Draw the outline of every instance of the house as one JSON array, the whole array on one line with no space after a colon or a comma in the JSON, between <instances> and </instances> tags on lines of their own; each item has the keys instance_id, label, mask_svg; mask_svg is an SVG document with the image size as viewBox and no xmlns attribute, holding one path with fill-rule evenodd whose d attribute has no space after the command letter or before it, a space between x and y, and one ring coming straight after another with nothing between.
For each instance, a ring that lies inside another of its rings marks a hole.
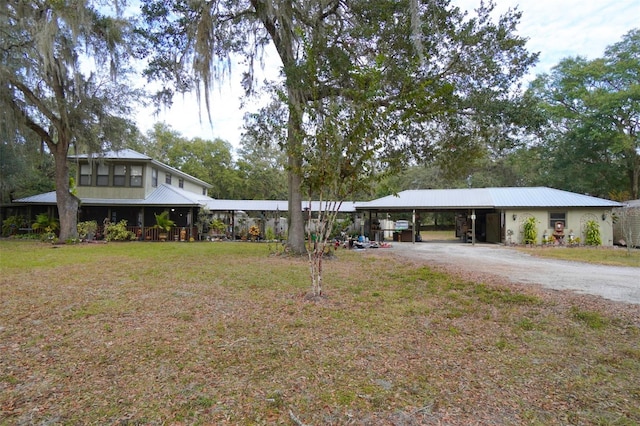
<instances>
[{"instance_id":1,"label":"house","mask_svg":"<svg viewBox=\"0 0 640 426\"><path fill-rule=\"evenodd\" d=\"M68 157L76 166L76 193L81 202L78 214L78 221L96 220L100 228L107 221L114 223L125 219L129 229L142 239L156 240L158 232L155 228L155 215L168 210L170 219L176 224L169 238L174 240L183 230L187 239L201 237L197 224L199 211L202 207L229 225L225 234L232 238L238 237L254 222L259 223L263 236L267 226L271 226L277 235L285 234L288 222L280 213L287 214L288 202L284 200L217 200L206 195L212 185L145 155L129 149L119 151L111 151L98 155L73 155ZM54 191L14 200L8 209L9 215L22 214L27 220L25 230L37 214L46 212L51 216L57 216L56 195ZM315 201L310 204L303 201L300 211L310 210L317 211L321 204ZM339 210L347 214L354 212L353 202L344 202Z\"/></svg>"},{"instance_id":2,"label":"house","mask_svg":"<svg viewBox=\"0 0 640 426\"><path fill-rule=\"evenodd\" d=\"M584 242L587 222L592 221L599 226L603 246L614 244L612 209L623 207L620 203L590 196L544 187L513 187L509 188L485 188L410 190L366 202L346 202L341 205L341 213L354 215L357 229L370 238L383 239L389 234L387 215L391 213L410 213L412 217L409 228L399 232L402 241L414 241L419 230L420 216L427 212L452 212L456 218L456 236L473 242L478 241L509 244L519 244L524 242L524 225L531 218L535 218L539 244L543 238L561 243L577 238ZM226 235L235 239L251 219L261 225L263 235L267 226L273 228L278 236L287 229L286 219L280 213L287 214L288 205L287 201L251 200L216 200L207 196L209 184L140 153L126 149L96 156L78 155L68 157L77 165L76 190L81 203L78 215L79 221L96 220L100 226L106 221L115 222L126 220L130 229L142 239L157 239L154 214L167 210L176 226L169 238L175 239L183 230L187 238L198 237L197 221L200 209L205 208L222 219L227 226ZM29 221L42 211L48 211L51 216L56 213L56 196L54 191L13 201L10 210L15 213L18 209ZM301 211L316 211L322 207L319 202L302 202Z\"/></svg>"},{"instance_id":3,"label":"house","mask_svg":"<svg viewBox=\"0 0 640 426\"><path fill-rule=\"evenodd\" d=\"M603 245L612 245L614 241L612 209L622 205L613 201L546 187L511 187L509 188L476 188L454 189L409 190L367 202L356 203L356 210L369 215L369 223L378 223L378 216L384 217L387 213L408 212L412 214L412 225L418 223L421 212L451 212L456 214L456 236L463 238L469 237L469 241L483 241L495 243L523 243L524 225L529 218L535 218L539 244L546 237L560 243L568 242L572 238L579 238L584 243L587 222L594 221L599 227ZM409 241L414 240L417 229L406 231Z\"/></svg>"},{"instance_id":4,"label":"house","mask_svg":"<svg viewBox=\"0 0 640 426\"><path fill-rule=\"evenodd\" d=\"M74 155L67 157L77 165L76 184L76 193L81 202L78 214L78 221L96 220L100 226L107 222L116 222L126 220L129 228L141 238L155 239L155 215L168 210L170 219L174 221L176 226L170 238L175 238L183 228L188 238L196 235L195 223L199 209L214 200L206 194L212 186L203 181L145 155L129 149L111 151L98 155ZM25 217L32 218L38 213L48 210L53 216L56 206L56 191L19 199L13 201L13 206L22 206Z\"/></svg>"}]
</instances>

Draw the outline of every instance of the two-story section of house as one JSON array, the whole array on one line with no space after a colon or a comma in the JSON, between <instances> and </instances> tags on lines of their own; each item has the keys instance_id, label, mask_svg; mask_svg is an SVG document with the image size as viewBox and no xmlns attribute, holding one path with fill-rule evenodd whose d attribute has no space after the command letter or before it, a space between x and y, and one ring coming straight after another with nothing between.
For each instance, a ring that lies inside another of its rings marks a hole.
<instances>
[{"instance_id":1,"label":"two-story section of house","mask_svg":"<svg viewBox=\"0 0 640 426\"><path fill-rule=\"evenodd\" d=\"M97 220L101 223L107 220L113 222L127 219L128 225L147 228L155 224L154 214L167 210L178 227L192 227L199 208L207 204L211 199L207 195L210 184L145 155L129 149L111 151L98 155L82 154L68 157L70 161L77 162L77 195L82 200L81 209L79 213L80 220Z\"/></svg>"},{"instance_id":2,"label":"two-story section of house","mask_svg":"<svg viewBox=\"0 0 640 426\"><path fill-rule=\"evenodd\" d=\"M98 154L88 154L72 155L67 158L76 165L76 193L81 202L78 214L79 221L96 220L100 226L107 222L127 221L127 225L142 238L152 237L156 214L166 211L175 223L177 233L183 228L187 230L188 235L193 235L195 223L199 209L214 200L206 195L212 186L203 181L141 153L128 149L117 151L110 151ZM15 200L16 204L31 208L27 215L29 217L45 208L55 209L56 203L55 191Z\"/></svg>"}]
</instances>

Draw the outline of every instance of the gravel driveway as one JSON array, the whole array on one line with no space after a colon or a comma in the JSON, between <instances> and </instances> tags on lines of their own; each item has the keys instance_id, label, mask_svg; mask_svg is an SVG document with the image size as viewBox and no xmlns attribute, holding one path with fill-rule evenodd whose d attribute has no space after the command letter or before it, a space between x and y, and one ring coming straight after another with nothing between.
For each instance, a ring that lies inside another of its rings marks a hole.
<instances>
[{"instance_id":1,"label":"gravel driveway","mask_svg":"<svg viewBox=\"0 0 640 426\"><path fill-rule=\"evenodd\" d=\"M574 291L581 293L600 296L610 300L636 304L640 304L640 268L597 265L552 259L539 258L500 245L479 244L475 245L453 242L399 243L395 242L391 249L397 254L417 260L424 260L432 263L472 270L476 273L498 276L509 280L514 283L541 285L548 288Z\"/></svg>"}]
</instances>

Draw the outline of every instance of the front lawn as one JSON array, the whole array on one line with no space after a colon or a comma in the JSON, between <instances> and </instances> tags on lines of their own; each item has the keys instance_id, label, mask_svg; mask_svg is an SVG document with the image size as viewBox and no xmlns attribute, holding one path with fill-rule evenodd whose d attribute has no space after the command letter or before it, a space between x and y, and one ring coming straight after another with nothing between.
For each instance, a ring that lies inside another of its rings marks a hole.
<instances>
[{"instance_id":1,"label":"front lawn","mask_svg":"<svg viewBox=\"0 0 640 426\"><path fill-rule=\"evenodd\" d=\"M314 303L305 300L309 277L307 260L270 255L268 243L120 243L53 246L37 242L0 240L0 424L179 424L392 425L445 424L640 424L640 308L568 293L468 282L394 256L393 249L361 252L339 251L337 257L325 263L326 299Z\"/></svg>"},{"instance_id":2,"label":"front lawn","mask_svg":"<svg viewBox=\"0 0 640 426\"><path fill-rule=\"evenodd\" d=\"M626 248L617 246L609 247L591 247L583 246L579 247L557 246L539 246L535 247L520 247L519 250L535 256L590 263L617 266L623 266L640 267L640 249L635 249L627 250Z\"/></svg>"}]
</instances>

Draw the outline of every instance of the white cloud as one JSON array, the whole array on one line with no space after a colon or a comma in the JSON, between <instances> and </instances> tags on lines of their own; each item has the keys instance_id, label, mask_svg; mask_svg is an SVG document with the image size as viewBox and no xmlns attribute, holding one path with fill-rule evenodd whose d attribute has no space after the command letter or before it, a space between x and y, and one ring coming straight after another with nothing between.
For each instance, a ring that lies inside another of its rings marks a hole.
<instances>
[{"instance_id":1,"label":"white cloud","mask_svg":"<svg viewBox=\"0 0 640 426\"><path fill-rule=\"evenodd\" d=\"M503 13L509 8L518 7L523 13L518 32L522 36L528 38L528 49L533 52L540 52L540 60L529 79L535 74L547 72L563 58L578 55L592 59L602 55L606 47L621 40L622 36L634 28L639 27L640 3L636 0L496 0L498 13ZM242 93L240 85L241 68L236 67L233 71L231 80L212 92L211 111L213 126L209 123L203 103L201 114L194 95L176 98L174 105L171 109L163 112L157 117L152 116L150 110L141 111L137 117L139 127L145 132L157 121L163 121L187 138L200 137L212 140L216 138L224 139L236 147L239 145L243 116L244 112L255 110L255 104L248 105L249 110L241 110L239 97ZM453 0L452 4L471 11L479 5L480 0ZM265 72L272 76L277 75L279 64L277 60L271 59Z\"/></svg>"}]
</instances>

